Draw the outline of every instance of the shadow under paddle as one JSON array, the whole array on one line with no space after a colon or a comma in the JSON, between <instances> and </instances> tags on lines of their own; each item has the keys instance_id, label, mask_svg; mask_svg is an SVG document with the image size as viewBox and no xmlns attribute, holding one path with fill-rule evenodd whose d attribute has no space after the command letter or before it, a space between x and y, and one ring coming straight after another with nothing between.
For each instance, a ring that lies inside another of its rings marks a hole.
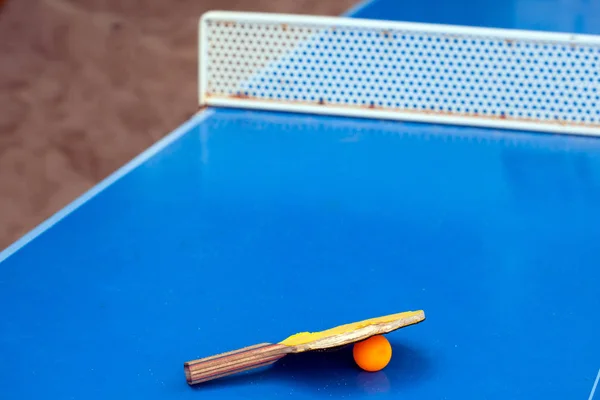
<instances>
[{"instance_id":1,"label":"shadow under paddle","mask_svg":"<svg viewBox=\"0 0 600 400\"><path fill-rule=\"evenodd\" d=\"M334 395L348 395L362 393L369 394L399 392L408 387L421 384L433 375L432 361L427 357L426 352L411 345L395 341L391 341L393 352L392 360L384 370L372 373L363 371L355 364L352 354L352 345L332 351L316 351L289 355L270 366L193 386L197 390L221 390L231 386L258 385L276 382L284 384L292 391L306 391L313 395L329 396Z\"/></svg>"}]
</instances>

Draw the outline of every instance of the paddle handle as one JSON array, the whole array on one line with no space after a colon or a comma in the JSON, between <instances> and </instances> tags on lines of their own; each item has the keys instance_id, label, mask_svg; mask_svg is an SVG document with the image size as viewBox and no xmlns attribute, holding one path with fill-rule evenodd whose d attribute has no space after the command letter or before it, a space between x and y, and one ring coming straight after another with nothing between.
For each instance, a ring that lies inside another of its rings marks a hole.
<instances>
[{"instance_id":1,"label":"paddle handle","mask_svg":"<svg viewBox=\"0 0 600 400\"><path fill-rule=\"evenodd\" d=\"M188 384L193 385L215 379L271 364L283 357L290 352L291 348L290 346L279 344L263 343L233 351L184 363L184 370Z\"/></svg>"}]
</instances>

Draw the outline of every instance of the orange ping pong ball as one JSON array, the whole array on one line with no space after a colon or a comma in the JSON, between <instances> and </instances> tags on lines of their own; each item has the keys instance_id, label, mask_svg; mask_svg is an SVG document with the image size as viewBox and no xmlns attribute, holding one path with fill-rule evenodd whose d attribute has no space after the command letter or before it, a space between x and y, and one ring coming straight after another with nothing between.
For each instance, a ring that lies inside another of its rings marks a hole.
<instances>
[{"instance_id":1,"label":"orange ping pong ball","mask_svg":"<svg viewBox=\"0 0 600 400\"><path fill-rule=\"evenodd\" d=\"M383 335L377 335L360 342L354 344L353 351L353 357L358 366L365 371L372 372L380 371L387 366L391 359L392 353L392 349L388 340Z\"/></svg>"}]
</instances>

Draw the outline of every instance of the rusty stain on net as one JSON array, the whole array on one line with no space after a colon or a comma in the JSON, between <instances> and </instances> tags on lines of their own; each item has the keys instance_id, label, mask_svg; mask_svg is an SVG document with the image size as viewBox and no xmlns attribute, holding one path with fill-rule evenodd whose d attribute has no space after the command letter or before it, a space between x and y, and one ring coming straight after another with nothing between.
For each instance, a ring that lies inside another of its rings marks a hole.
<instances>
[{"instance_id":1,"label":"rusty stain on net","mask_svg":"<svg viewBox=\"0 0 600 400\"><path fill-rule=\"evenodd\" d=\"M572 126L594 128L600 128L600 122L594 123L579 121L568 121L555 116L553 120L547 119L541 119L513 116L508 115L503 111L498 114L484 115L474 112L459 112L443 110L419 109L415 109L395 107L388 107L387 110L394 112L422 115L449 117L465 117L475 119L490 119L503 121L537 123L547 125ZM380 111L386 111L386 107L373 103L363 104L328 103L322 98L316 101L287 100L288 103L298 105L316 105L333 108L360 109L364 109ZM253 96L242 92L238 92L233 94L223 96L207 94L206 97L225 98L249 100L265 103L282 103L281 99L270 99Z\"/></svg>"},{"instance_id":2,"label":"rusty stain on net","mask_svg":"<svg viewBox=\"0 0 600 400\"><path fill-rule=\"evenodd\" d=\"M246 93L241 92L237 92L237 93L231 95L230 97L238 99L254 99Z\"/></svg>"}]
</instances>

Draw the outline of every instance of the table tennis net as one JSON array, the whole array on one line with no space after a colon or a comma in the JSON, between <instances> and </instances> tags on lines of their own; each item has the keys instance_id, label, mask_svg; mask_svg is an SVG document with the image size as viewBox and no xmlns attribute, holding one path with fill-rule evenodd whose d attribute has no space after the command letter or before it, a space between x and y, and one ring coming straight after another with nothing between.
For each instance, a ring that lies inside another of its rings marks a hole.
<instances>
[{"instance_id":1,"label":"table tennis net","mask_svg":"<svg viewBox=\"0 0 600 400\"><path fill-rule=\"evenodd\" d=\"M200 21L200 102L206 105L367 117L570 133L600 134L600 37L595 36L390 22L328 17L226 12L209 12Z\"/></svg>"}]
</instances>

